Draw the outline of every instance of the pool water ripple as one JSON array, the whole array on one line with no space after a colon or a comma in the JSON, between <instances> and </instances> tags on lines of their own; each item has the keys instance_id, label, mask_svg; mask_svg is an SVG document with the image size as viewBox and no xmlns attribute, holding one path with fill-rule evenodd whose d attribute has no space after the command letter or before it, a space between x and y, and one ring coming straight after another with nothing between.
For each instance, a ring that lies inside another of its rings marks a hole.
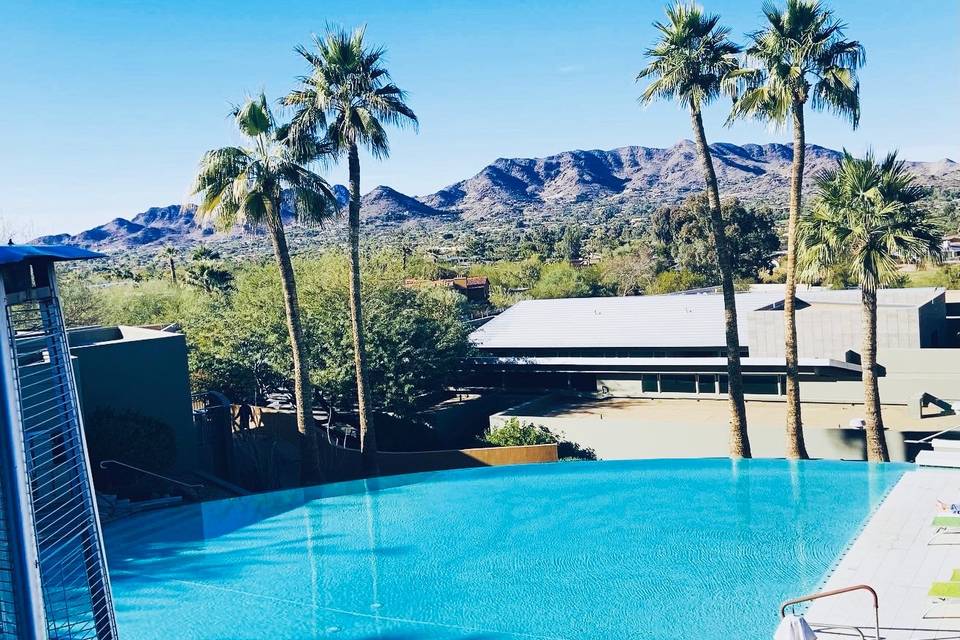
<instances>
[{"instance_id":1,"label":"pool water ripple","mask_svg":"<svg viewBox=\"0 0 960 640\"><path fill-rule=\"evenodd\" d=\"M713 459L583 463L478 469L405 476L252 496L146 514L108 526L105 535L121 635L144 640L178 638L205 640L339 638L344 640L487 639L700 638L704 640L768 637L776 623L777 602L817 587L870 513L902 474L904 466L841 462L732 461Z\"/></svg>"}]
</instances>

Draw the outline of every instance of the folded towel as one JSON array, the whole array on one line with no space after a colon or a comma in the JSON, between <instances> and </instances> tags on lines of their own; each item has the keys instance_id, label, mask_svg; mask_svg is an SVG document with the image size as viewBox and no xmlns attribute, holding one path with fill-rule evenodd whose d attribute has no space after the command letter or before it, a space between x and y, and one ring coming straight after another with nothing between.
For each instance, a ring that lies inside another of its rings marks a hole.
<instances>
[{"instance_id":1,"label":"folded towel","mask_svg":"<svg viewBox=\"0 0 960 640\"><path fill-rule=\"evenodd\" d=\"M784 617L781 623L778 627L774 635L774 640L816 640L816 636L807 622L800 616L796 616L791 614Z\"/></svg>"}]
</instances>

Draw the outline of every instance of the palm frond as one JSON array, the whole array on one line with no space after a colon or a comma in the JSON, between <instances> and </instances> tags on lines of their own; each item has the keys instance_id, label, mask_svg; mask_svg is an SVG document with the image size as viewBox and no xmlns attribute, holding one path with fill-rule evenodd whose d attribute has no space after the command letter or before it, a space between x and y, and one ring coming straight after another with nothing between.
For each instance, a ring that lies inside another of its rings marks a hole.
<instances>
[{"instance_id":1,"label":"palm frond","mask_svg":"<svg viewBox=\"0 0 960 640\"><path fill-rule=\"evenodd\" d=\"M333 154L333 143L308 133L293 137L294 123L277 124L264 95L247 101L235 110L237 126L249 143L244 147L228 147L209 151L202 157L191 193L201 195L197 213L201 218L210 218L219 229L224 230L240 225L282 224L280 209L284 191L293 189L295 215L304 222L314 222L335 212L337 204L329 185L321 176L306 168L306 164L324 160Z\"/></svg>"},{"instance_id":2,"label":"palm frond","mask_svg":"<svg viewBox=\"0 0 960 640\"><path fill-rule=\"evenodd\" d=\"M891 154L879 162L871 151L862 158L856 158L845 150L836 168L819 173L815 179L817 193L812 210L802 217L798 226L798 234L800 271L805 279L817 279L838 265L843 266L865 291L891 285L899 275L899 264L904 262L935 261L940 260L940 242L943 232L942 224L921 206L927 194L916 186L914 176L907 171L906 165Z\"/></svg>"},{"instance_id":3,"label":"palm frond","mask_svg":"<svg viewBox=\"0 0 960 640\"><path fill-rule=\"evenodd\" d=\"M698 110L730 88L730 77L740 68L737 55L741 50L739 46L728 39L729 29L720 25L718 16L704 14L700 6L679 2L666 8L667 21L653 23L661 38L645 52L650 61L637 75L636 81L647 80L651 81L638 97L642 105L657 99L674 100Z\"/></svg>"},{"instance_id":4,"label":"palm frond","mask_svg":"<svg viewBox=\"0 0 960 640\"><path fill-rule=\"evenodd\" d=\"M291 137L312 136L328 138L330 153L341 154L353 143L364 144L376 156L382 157L388 154L389 146L384 125L418 127L417 115L406 103L406 93L390 81L390 74L383 64L386 52L382 47L368 47L364 41L365 27L361 26L351 32L337 28L328 28L325 36L314 38L313 51L299 45L296 50L309 64L309 74L301 78L298 87L285 97L284 103L297 108L290 131ZM297 141L294 146L305 147Z\"/></svg>"},{"instance_id":5,"label":"palm frond","mask_svg":"<svg viewBox=\"0 0 960 640\"><path fill-rule=\"evenodd\" d=\"M781 124L794 106L809 102L814 110L826 110L845 118L856 128L860 117L858 70L865 62L864 50L860 42L844 40L845 24L836 19L831 11L815 0L787 0L785 8L781 9L771 2L765 2L762 9L767 22L764 29L748 34L750 42L746 49L746 64L753 70L753 74L741 74L734 105L728 123L739 118L749 117L774 120ZM770 87L763 102L750 93L761 84ZM743 99L745 104L737 105Z\"/></svg>"}]
</instances>

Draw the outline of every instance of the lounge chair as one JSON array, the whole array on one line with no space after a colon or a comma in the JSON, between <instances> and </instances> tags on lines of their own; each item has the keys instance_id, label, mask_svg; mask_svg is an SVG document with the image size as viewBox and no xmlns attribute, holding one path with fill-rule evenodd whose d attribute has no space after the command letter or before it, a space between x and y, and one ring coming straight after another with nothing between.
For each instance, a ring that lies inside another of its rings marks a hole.
<instances>
[{"instance_id":1,"label":"lounge chair","mask_svg":"<svg viewBox=\"0 0 960 640\"><path fill-rule=\"evenodd\" d=\"M960 515L946 514L941 514L934 517L931 526L935 527L935 532L928 541L927 545L932 544L934 540L943 535L960 534Z\"/></svg>"},{"instance_id":2,"label":"lounge chair","mask_svg":"<svg viewBox=\"0 0 960 640\"><path fill-rule=\"evenodd\" d=\"M949 580L950 581L934 582L927 595L933 599L930 605L922 614L922 618L927 619L930 612L938 607L949 604L960 605L960 569L954 569ZM956 615L946 616L938 616L936 617L956 618L960 618L960 612Z\"/></svg>"}]
</instances>

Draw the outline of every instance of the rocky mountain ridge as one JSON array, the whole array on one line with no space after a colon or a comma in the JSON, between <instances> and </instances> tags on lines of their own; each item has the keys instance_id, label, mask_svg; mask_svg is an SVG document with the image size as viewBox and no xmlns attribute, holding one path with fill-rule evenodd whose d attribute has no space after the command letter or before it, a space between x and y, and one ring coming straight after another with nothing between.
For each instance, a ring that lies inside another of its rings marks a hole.
<instances>
[{"instance_id":1,"label":"rocky mountain ridge","mask_svg":"<svg viewBox=\"0 0 960 640\"><path fill-rule=\"evenodd\" d=\"M621 205L628 202L676 203L704 188L694 143L686 139L669 148L630 146L609 150L574 150L542 158L499 158L477 174L426 196L413 197L380 185L362 197L362 213L365 223L380 227L414 223L418 221L456 219L462 224L556 206L563 203L608 202ZM197 219L195 205L173 205L151 208L129 219L119 218L75 235L61 234L40 237L34 242L46 244L67 244L104 249L187 243L216 235L211 225ZM792 146L780 144L744 145L717 143L710 145L723 196L785 207L792 163ZM936 162L910 162L909 167L924 185L960 189L960 163L946 159ZM841 152L814 145L807 145L805 181L835 164ZM342 185L334 186L339 203L346 204L348 192ZM284 203L284 216L293 218L289 201Z\"/></svg>"}]
</instances>

